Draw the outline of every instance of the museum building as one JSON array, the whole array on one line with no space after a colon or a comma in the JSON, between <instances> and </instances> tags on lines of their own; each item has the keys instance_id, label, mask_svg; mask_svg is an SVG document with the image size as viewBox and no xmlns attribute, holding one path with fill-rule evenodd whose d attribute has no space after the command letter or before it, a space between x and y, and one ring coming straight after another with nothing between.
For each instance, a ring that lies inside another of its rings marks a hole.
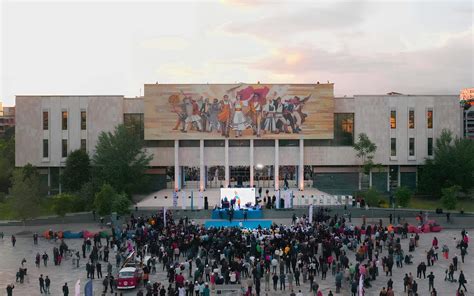
<instances>
[{"instance_id":1,"label":"museum building","mask_svg":"<svg viewBox=\"0 0 474 296\"><path fill-rule=\"evenodd\" d=\"M147 172L151 177L153 190L191 188L199 190L232 186L280 189L286 186L301 190L311 187L333 194L350 194L361 188L373 187L381 192L388 192L397 186L417 187L417 174L425 160L433 156L433 148L443 129L450 130L455 136L462 137L463 111L459 103L459 95L407 95L396 93L381 95L355 95L351 97L333 97L334 84L317 84L266 85L262 84L212 85L187 85L146 84L143 97L128 98L120 95L16 95L15 163L18 168L29 163L39 168L43 187L50 195L61 191L61 170L70 151L82 149L92 155L100 133L113 131L117 125L123 124L143 139L147 152L154 156ZM365 178L359 178L361 162L352 146L360 133L365 133L377 145L374 161L378 166Z\"/></svg>"}]
</instances>

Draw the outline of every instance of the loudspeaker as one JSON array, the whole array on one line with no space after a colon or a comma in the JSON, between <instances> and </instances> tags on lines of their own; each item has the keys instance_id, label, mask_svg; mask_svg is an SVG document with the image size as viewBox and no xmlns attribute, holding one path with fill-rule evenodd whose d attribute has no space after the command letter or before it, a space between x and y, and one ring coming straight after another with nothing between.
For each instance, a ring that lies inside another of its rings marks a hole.
<instances>
[{"instance_id":1,"label":"loudspeaker","mask_svg":"<svg viewBox=\"0 0 474 296\"><path fill-rule=\"evenodd\" d=\"M243 185L243 176L238 176L237 179L237 185L238 187L242 187Z\"/></svg>"},{"instance_id":2,"label":"loudspeaker","mask_svg":"<svg viewBox=\"0 0 474 296\"><path fill-rule=\"evenodd\" d=\"M206 195L204 198L204 209L207 210L208 210L208 198Z\"/></svg>"},{"instance_id":3,"label":"loudspeaker","mask_svg":"<svg viewBox=\"0 0 474 296\"><path fill-rule=\"evenodd\" d=\"M443 209L441 208L437 208L436 211L437 214L442 214L443 213Z\"/></svg>"}]
</instances>

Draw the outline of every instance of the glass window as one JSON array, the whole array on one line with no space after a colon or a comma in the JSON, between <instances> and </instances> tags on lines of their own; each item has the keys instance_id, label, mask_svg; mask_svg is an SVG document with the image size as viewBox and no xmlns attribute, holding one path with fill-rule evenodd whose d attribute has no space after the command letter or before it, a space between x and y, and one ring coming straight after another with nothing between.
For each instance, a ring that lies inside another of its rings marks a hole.
<instances>
[{"instance_id":1,"label":"glass window","mask_svg":"<svg viewBox=\"0 0 474 296\"><path fill-rule=\"evenodd\" d=\"M299 145L299 140L279 140L279 146L285 147L287 146L298 147Z\"/></svg>"},{"instance_id":2,"label":"glass window","mask_svg":"<svg viewBox=\"0 0 474 296\"><path fill-rule=\"evenodd\" d=\"M427 127L428 129L432 129L433 127L433 110L431 109L430 108L427 112Z\"/></svg>"},{"instance_id":3,"label":"glass window","mask_svg":"<svg viewBox=\"0 0 474 296\"><path fill-rule=\"evenodd\" d=\"M428 138L427 145L427 150L428 156L432 156L433 154L433 138L429 137L431 138Z\"/></svg>"},{"instance_id":4,"label":"glass window","mask_svg":"<svg viewBox=\"0 0 474 296\"><path fill-rule=\"evenodd\" d=\"M148 147L174 147L174 140L149 140L145 141L145 146Z\"/></svg>"},{"instance_id":5,"label":"glass window","mask_svg":"<svg viewBox=\"0 0 474 296\"><path fill-rule=\"evenodd\" d=\"M67 157L68 151L68 143L67 139L63 139L62 142L62 157L65 158Z\"/></svg>"},{"instance_id":6,"label":"glass window","mask_svg":"<svg viewBox=\"0 0 474 296\"><path fill-rule=\"evenodd\" d=\"M83 151L87 151L87 143L86 139L81 139L81 148L79 148Z\"/></svg>"},{"instance_id":7,"label":"glass window","mask_svg":"<svg viewBox=\"0 0 474 296\"><path fill-rule=\"evenodd\" d=\"M49 156L49 146L48 139L43 139L43 158L48 158Z\"/></svg>"},{"instance_id":8,"label":"glass window","mask_svg":"<svg viewBox=\"0 0 474 296\"><path fill-rule=\"evenodd\" d=\"M124 124L126 128L130 130L133 134L139 135L143 140L144 138L144 114L142 113L126 113L128 114L124 114Z\"/></svg>"},{"instance_id":9,"label":"glass window","mask_svg":"<svg viewBox=\"0 0 474 296\"><path fill-rule=\"evenodd\" d=\"M62 111L62 130L67 130L68 128L68 112L66 111Z\"/></svg>"},{"instance_id":10,"label":"glass window","mask_svg":"<svg viewBox=\"0 0 474 296\"><path fill-rule=\"evenodd\" d=\"M409 138L409 156L414 156L415 154L415 138Z\"/></svg>"},{"instance_id":11,"label":"glass window","mask_svg":"<svg viewBox=\"0 0 474 296\"><path fill-rule=\"evenodd\" d=\"M200 141L198 140L179 140L179 147L200 147Z\"/></svg>"},{"instance_id":12,"label":"glass window","mask_svg":"<svg viewBox=\"0 0 474 296\"><path fill-rule=\"evenodd\" d=\"M354 113L334 113L334 146L349 146L353 144L354 128Z\"/></svg>"},{"instance_id":13,"label":"glass window","mask_svg":"<svg viewBox=\"0 0 474 296\"><path fill-rule=\"evenodd\" d=\"M87 126L87 118L86 111L81 111L81 130L86 130Z\"/></svg>"},{"instance_id":14,"label":"glass window","mask_svg":"<svg viewBox=\"0 0 474 296\"><path fill-rule=\"evenodd\" d=\"M207 147L225 147L225 141L223 140L205 140L204 142L204 146Z\"/></svg>"},{"instance_id":15,"label":"glass window","mask_svg":"<svg viewBox=\"0 0 474 296\"><path fill-rule=\"evenodd\" d=\"M390 115L390 123L391 129L396 129L396 112L395 110L391 110Z\"/></svg>"},{"instance_id":16,"label":"glass window","mask_svg":"<svg viewBox=\"0 0 474 296\"><path fill-rule=\"evenodd\" d=\"M229 140L229 147L249 147L250 145L250 140Z\"/></svg>"},{"instance_id":17,"label":"glass window","mask_svg":"<svg viewBox=\"0 0 474 296\"><path fill-rule=\"evenodd\" d=\"M254 147L274 147L275 145L275 141L273 140L269 140L255 139L254 142Z\"/></svg>"},{"instance_id":18,"label":"glass window","mask_svg":"<svg viewBox=\"0 0 474 296\"><path fill-rule=\"evenodd\" d=\"M43 130L49 130L49 112L47 111L43 111Z\"/></svg>"},{"instance_id":19,"label":"glass window","mask_svg":"<svg viewBox=\"0 0 474 296\"><path fill-rule=\"evenodd\" d=\"M396 152L396 138L391 138L391 156L395 156L397 155Z\"/></svg>"},{"instance_id":20,"label":"glass window","mask_svg":"<svg viewBox=\"0 0 474 296\"><path fill-rule=\"evenodd\" d=\"M410 109L409 112L409 123L408 125L410 129L414 129L415 127L415 111L412 109Z\"/></svg>"}]
</instances>

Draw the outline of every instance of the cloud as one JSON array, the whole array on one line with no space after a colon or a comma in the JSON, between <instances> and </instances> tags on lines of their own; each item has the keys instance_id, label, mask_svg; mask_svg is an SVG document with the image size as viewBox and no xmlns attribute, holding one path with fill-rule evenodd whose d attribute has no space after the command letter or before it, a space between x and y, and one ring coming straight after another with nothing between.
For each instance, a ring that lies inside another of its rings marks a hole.
<instances>
[{"instance_id":1,"label":"cloud","mask_svg":"<svg viewBox=\"0 0 474 296\"><path fill-rule=\"evenodd\" d=\"M474 30L472 29L454 34L449 37L440 35L440 46L414 51L383 53L372 53L369 49L365 55L359 55L344 51L331 52L310 46L284 47L277 49L268 57L261 59L250 66L255 70L266 71L269 78L287 77L294 81L305 82L324 81L328 79L336 83L336 93L338 86L342 86L346 93L371 93L394 90L410 93L434 93L438 92L451 93L457 93L460 88L474 85L473 71L474 67ZM343 85L350 85L353 89L348 89Z\"/></svg>"},{"instance_id":2,"label":"cloud","mask_svg":"<svg viewBox=\"0 0 474 296\"><path fill-rule=\"evenodd\" d=\"M265 39L276 39L279 35L286 36L289 34L297 34L312 31L334 30L350 28L362 22L364 17L365 6L364 2L336 2L334 3L321 5L321 3L310 5L302 9L288 11L288 8L280 4L276 4L271 8L263 7L261 10L261 16L253 21L244 22L234 21L229 23L224 26L224 30L233 34L246 34L255 36Z\"/></svg>"},{"instance_id":3,"label":"cloud","mask_svg":"<svg viewBox=\"0 0 474 296\"><path fill-rule=\"evenodd\" d=\"M173 36L165 36L163 37L153 38L144 40L140 42L139 46L142 48L147 49L170 50L181 50L186 48L189 44L184 38Z\"/></svg>"}]
</instances>

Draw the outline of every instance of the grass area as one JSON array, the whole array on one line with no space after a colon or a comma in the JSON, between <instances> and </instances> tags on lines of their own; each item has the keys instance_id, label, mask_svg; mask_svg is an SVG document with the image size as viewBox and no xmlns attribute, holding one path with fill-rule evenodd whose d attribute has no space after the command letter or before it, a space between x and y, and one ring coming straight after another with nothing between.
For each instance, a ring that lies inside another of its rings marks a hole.
<instances>
[{"instance_id":1,"label":"grass area","mask_svg":"<svg viewBox=\"0 0 474 296\"><path fill-rule=\"evenodd\" d=\"M0 220L12 220L17 219L16 213L12 204L11 200L6 200L5 202L1 202L0 205ZM42 199L39 206L38 207L38 211L37 215L40 216L53 215L54 213L52 210L52 202L50 198L42 198Z\"/></svg>"},{"instance_id":2,"label":"grass area","mask_svg":"<svg viewBox=\"0 0 474 296\"><path fill-rule=\"evenodd\" d=\"M441 200L437 200L419 197L413 197L410 202L409 208L422 209L434 210L437 208L444 208L441 202ZM474 212L474 201L465 199L461 199L463 200L458 200L458 202L455 210L458 211L462 209L466 212Z\"/></svg>"}]
</instances>

